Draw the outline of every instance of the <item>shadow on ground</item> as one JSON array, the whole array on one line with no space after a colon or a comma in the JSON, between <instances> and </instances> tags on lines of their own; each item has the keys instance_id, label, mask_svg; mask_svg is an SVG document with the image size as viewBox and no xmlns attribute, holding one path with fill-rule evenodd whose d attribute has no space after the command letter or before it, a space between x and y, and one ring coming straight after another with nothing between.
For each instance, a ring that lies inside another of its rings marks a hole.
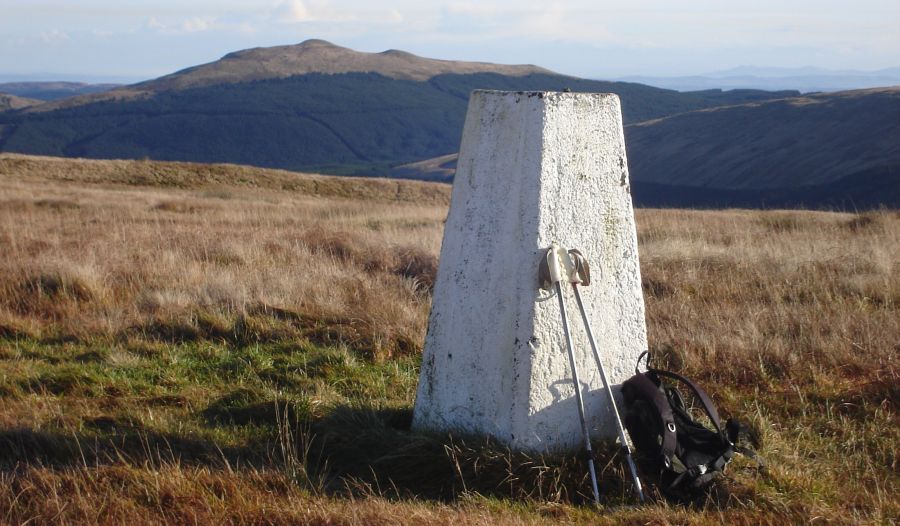
<instances>
[{"instance_id":1,"label":"shadow on ground","mask_svg":"<svg viewBox=\"0 0 900 526\"><path fill-rule=\"evenodd\" d=\"M235 408L220 399L202 412L210 426L226 426L252 422L269 431L239 447L221 447L209 440L148 431L130 423L103 419L86 422L84 432L69 433L20 429L0 430L0 470L7 471L31 465L53 468L86 467L126 463L154 468L167 464L201 465L214 469L275 468L293 473L299 483L336 496L375 495L391 499L420 499L451 501L469 492L491 497L580 504L590 500L590 485L583 459L560 455L533 455L513 451L484 438L424 434L410 431L411 411L406 408L396 409L338 406L323 417L310 418L301 407L256 402ZM615 445L597 443L601 498L605 506L634 503L629 479ZM711 500L725 506L729 495L719 487ZM709 493L695 503L711 503Z\"/></svg>"}]
</instances>

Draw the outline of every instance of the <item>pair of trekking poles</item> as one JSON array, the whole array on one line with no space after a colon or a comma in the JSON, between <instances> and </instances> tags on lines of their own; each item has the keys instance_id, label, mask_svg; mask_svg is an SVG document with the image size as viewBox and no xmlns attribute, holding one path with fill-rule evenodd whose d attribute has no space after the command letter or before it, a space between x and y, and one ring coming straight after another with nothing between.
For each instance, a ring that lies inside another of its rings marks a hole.
<instances>
[{"instance_id":1,"label":"pair of trekking poles","mask_svg":"<svg viewBox=\"0 0 900 526\"><path fill-rule=\"evenodd\" d=\"M579 285L587 287L590 283L590 269L586 259L577 249L567 250L553 241L539 267L541 288L548 290L555 288L561 313L562 324L567 346L568 356L572 372L577 405L587 456L587 460L595 504L599 504L599 492L590 435L586 419L582 394L562 289L562 281L570 283L581 315L591 349L595 358L616 424L621 446L631 473L636 494L641 502L645 501L644 495L612 389L607 377L600 354L597 348L586 311L579 290Z\"/></svg>"}]
</instances>

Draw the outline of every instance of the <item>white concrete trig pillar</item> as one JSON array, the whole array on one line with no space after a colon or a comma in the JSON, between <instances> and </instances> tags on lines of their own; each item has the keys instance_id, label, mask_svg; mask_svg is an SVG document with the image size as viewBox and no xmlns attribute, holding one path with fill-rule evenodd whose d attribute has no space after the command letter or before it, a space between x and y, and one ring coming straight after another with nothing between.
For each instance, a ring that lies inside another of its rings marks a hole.
<instances>
[{"instance_id":1,"label":"white concrete trig pillar","mask_svg":"<svg viewBox=\"0 0 900 526\"><path fill-rule=\"evenodd\" d=\"M618 385L632 374L637 357L647 346L636 237L619 100L616 94L474 91L470 99L446 225L413 418L414 429L491 436L513 448L532 451L561 451L580 446L580 428L557 300L539 301L546 293L538 290L538 264L552 241L581 250L591 264L592 284L580 290L611 382ZM614 438L616 429L571 291L566 287L566 297L589 424L594 436Z\"/></svg>"}]
</instances>

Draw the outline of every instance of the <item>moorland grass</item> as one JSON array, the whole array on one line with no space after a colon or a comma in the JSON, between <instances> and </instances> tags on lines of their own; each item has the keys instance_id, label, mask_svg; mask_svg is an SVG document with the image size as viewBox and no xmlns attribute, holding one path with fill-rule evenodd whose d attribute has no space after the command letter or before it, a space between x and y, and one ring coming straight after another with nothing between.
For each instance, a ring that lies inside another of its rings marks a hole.
<instances>
[{"instance_id":1,"label":"moorland grass","mask_svg":"<svg viewBox=\"0 0 900 526\"><path fill-rule=\"evenodd\" d=\"M900 215L889 210L864 213L638 210L637 220L650 346L658 363L698 379L713 395L722 412L748 422L768 469L739 458L710 493L676 504L659 499L642 507L621 506L633 502L616 448L601 443L602 514L585 505L586 476L576 457L514 454L482 438L414 433L409 425L446 201L426 205L412 200L372 199L368 188L355 200L350 185L339 195L309 196L302 175L281 173L301 183L272 187L253 181L254 171L243 168L241 184L186 184L173 188L128 176L129 167L29 158L25 165L4 164L0 185L0 522L184 523L188 522L522 524L553 522L782 524L820 520L838 523L889 523L897 518L898 362L900 335ZM195 165L136 162L138 173L157 171L190 182ZM421 191L446 196L446 186Z\"/></svg>"}]
</instances>

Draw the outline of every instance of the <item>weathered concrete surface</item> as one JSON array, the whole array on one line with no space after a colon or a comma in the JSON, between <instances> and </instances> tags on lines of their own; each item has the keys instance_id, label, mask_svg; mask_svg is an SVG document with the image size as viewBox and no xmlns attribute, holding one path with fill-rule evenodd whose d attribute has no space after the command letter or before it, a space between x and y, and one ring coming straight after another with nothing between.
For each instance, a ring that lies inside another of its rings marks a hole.
<instances>
[{"instance_id":1,"label":"weathered concrete surface","mask_svg":"<svg viewBox=\"0 0 900 526\"><path fill-rule=\"evenodd\" d=\"M557 300L539 301L546 293L538 291L538 264L552 241L581 250L591 264L592 285L580 289L611 381L617 385L629 377L639 354L647 347L636 238L619 101L614 94L475 91L470 99L446 226L413 419L414 428L469 434L488 434L514 448L535 451L556 451L579 447L580 429ZM614 437L616 430L570 287L565 292L590 427L595 436Z\"/></svg>"}]
</instances>

